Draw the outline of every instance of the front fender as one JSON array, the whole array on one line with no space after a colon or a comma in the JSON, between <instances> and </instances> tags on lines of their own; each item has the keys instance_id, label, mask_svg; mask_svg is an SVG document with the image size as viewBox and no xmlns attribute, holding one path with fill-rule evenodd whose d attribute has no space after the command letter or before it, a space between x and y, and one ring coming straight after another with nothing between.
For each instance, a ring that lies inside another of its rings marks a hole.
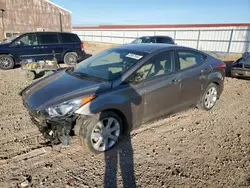
<instances>
[{"instance_id":1,"label":"front fender","mask_svg":"<svg viewBox=\"0 0 250 188\"><path fill-rule=\"evenodd\" d=\"M133 116L131 112L131 107L129 99L129 96L115 95L110 95L106 96L100 96L95 99L92 101L84 105L75 112L75 113L80 115L84 117L89 116L93 116L103 111L107 110L111 110L120 111L118 112L124 116L120 118L125 118L125 123L128 129L126 130L131 130L133 126Z\"/></svg>"},{"instance_id":2,"label":"front fender","mask_svg":"<svg viewBox=\"0 0 250 188\"><path fill-rule=\"evenodd\" d=\"M92 116L102 111L111 109L118 110L124 114L126 117L128 111L130 110L129 102L129 98L128 96L116 95L102 95L100 96L99 96L90 102L84 105L75 112L75 113L83 115Z\"/></svg>"}]
</instances>

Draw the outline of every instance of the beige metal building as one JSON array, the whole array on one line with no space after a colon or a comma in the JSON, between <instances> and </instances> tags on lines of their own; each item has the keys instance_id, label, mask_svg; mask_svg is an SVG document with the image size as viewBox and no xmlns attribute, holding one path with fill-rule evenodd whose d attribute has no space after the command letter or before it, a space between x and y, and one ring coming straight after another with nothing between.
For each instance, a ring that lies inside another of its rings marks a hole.
<instances>
[{"instance_id":1,"label":"beige metal building","mask_svg":"<svg viewBox=\"0 0 250 188\"><path fill-rule=\"evenodd\" d=\"M11 37L19 33L34 31L71 31L72 24L71 23L71 12L53 3L48 0L0 0L0 40L6 38Z\"/></svg>"}]
</instances>

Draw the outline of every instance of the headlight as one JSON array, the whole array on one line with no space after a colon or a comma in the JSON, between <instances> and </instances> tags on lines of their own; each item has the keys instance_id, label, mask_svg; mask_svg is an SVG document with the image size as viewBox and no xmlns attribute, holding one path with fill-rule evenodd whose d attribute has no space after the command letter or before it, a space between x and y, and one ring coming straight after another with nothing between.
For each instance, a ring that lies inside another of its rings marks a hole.
<instances>
[{"instance_id":1,"label":"headlight","mask_svg":"<svg viewBox=\"0 0 250 188\"><path fill-rule=\"evenodd\" d=\"M45 110L49 115L51 117L60 117L73 114L73 113L83 105L89 102L94 99L94 96L90 96L86 97L69 101L62 103L58 105L56 105L52 107L50 107Z\"/></svg>"}]
</instances>

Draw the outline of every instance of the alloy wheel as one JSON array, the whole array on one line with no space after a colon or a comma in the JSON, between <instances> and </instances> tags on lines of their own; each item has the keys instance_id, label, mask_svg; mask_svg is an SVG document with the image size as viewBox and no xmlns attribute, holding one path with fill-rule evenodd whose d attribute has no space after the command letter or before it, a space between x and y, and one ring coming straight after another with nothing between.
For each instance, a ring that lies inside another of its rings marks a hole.
<instances>
[{"instance_id":1,"label":"alloy wheel","mask_svg":"<svg viewBox=\"0 0 250 188\"><path fill-rule=\"evenodd\" d=\"M96 126L94 128L91 135L91 143L94 149L98 151L105 151L109 149L113 146L114 146L118 139L120 135L120 125L117 119L116 119L112 117L108 117L98 122Z\"/></svg>"},{"instance_id":2,"label":"alloy wheel","mask_svg":"<svg viewBox=\"0 0 250 188\"><path fill-rule=\"evenodd\" d=\"M205 96L205 107L209 109L213 107L215 104L217 100L217 93L218 95L217 88L215 87L210 87Z\"/></svg>"},{"instance_id":3,"label":"alloy wheel","mask_svg":"<svg viewBox=\"0 0 250 188\"><path fill-rule=\"evenodd\" d=\"M5 68L9 68L11 66L12 62L12 60L8 57L0 57L0 67Z\"/></svg>"},{"instance_id":4,"label":"alloy wheel","mask_svg":"<svg viewBox=\"0 0 250 188\"><path fill-rule=\"evenodd\" d=\"M76 59L74 55L68 55L66 59L67 64L72 65L76 63Z\"/></svg>"}]
</instances>

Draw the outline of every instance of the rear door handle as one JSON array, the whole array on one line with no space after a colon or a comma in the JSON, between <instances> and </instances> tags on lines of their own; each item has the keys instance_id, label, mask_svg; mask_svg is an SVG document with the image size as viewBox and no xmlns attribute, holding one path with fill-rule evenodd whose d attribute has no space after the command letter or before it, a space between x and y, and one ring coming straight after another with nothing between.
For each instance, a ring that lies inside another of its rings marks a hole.
<instances>
[{"instance_id":1,"label":"rear door handle","mask_svg":"<svg viewBox=\"0 0 250 188\"><path fill-rule=\"evenodd\" d=\"M41 47L33 47L33 49L39 49Z\"/></svg>"}]
</instances>

